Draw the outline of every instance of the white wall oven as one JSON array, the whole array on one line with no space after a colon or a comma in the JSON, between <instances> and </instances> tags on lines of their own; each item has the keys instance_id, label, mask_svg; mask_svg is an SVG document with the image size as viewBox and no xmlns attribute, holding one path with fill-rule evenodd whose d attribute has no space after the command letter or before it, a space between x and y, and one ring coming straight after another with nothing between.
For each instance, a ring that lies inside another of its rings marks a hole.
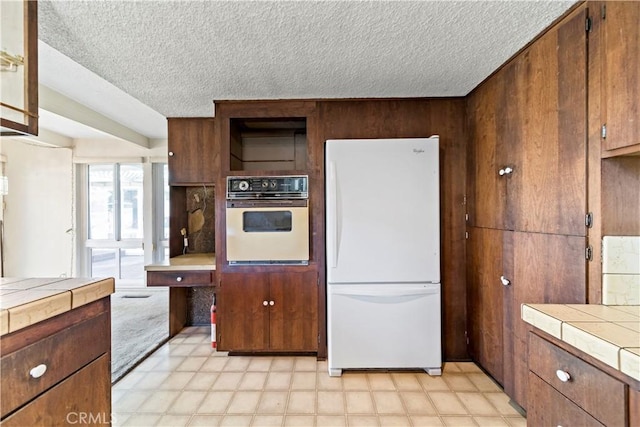
<instances>
[{"instance_id":1,"label":"white wall oven","mask_svg":"<svg viewBox=\"0 0 640 427\"><path fill-rule=\"evenodd\" d=\"M267 176L245 177L233 176L227 177L226 214L226 252L227 260L230 265L253 265L280 264L307 265L309 257L308 176Z\"/></svg>"}]
</instances>

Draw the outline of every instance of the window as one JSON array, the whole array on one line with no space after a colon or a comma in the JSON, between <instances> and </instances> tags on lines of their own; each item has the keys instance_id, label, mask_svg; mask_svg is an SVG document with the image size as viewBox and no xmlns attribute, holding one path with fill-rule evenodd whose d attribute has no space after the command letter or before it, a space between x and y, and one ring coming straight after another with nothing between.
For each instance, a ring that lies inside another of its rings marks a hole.
<instances>
[{"instance_id":1,"label":"window","mask_svg":"<svg viewBox=\"0 0 640 427\"><path fill-rule=\"evenodd\" d=\"M86 245L89 252L88 274L93 277L113 276L117 279L141 281L144 277L144 259L143 240L144 236L143 181L144 172L142 164L119 164L93 164L88 166L88 237Z\"/></svg>"}]
</instances>

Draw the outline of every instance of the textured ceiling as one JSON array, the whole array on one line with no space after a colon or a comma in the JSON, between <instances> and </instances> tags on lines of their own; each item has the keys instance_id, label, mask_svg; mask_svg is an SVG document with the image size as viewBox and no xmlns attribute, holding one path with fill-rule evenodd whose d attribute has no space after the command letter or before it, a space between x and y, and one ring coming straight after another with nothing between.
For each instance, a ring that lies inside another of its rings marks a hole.
<instances>
[{"instance_id":1,"label":"textured ceiling","mask_svg":"<svg viewBox=\"0 0 640 427\"><path fill-rule=\"evenodd\" d=\"M209 116L213 114L212 101L217 100L309 98L431 97L465 95L518 50L569 8L575 1L293 1L78 1L39 0L39 38L49 46L165 117ZM85 92L108 104L111 100L106 94L98 93L85 81L79 81L71 76L57 80L57 90L64 93L75 89L78 102ZM125 106L106 106L105 115L112 116Z\"/></svg>"}]
</instances>

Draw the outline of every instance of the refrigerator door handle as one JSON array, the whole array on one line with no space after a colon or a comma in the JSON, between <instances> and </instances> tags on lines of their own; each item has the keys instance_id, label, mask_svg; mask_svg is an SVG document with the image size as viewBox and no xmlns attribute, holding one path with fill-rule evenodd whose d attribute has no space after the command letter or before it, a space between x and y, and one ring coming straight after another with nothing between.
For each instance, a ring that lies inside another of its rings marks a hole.
<instances>
[{"instance_id":1,"label":"refrigerator door handle","mask_svg":"<svg viewBox=\"0 0 640 427\"><path fill-rule=\"evenodd\" d=\"M330 194L333 196L333 200L327 201L332 205L334 210L333 223L332 222L333 229L329 231L329 235L332 240L331 247L333 250L331 262L331 268L337 268L338 261L339 241L339 231L340 213L339 198L337 184L337 175L335 162L331 161L329 164L329 184L331 188Z\"/></svg>"},{"instance_id":2,"label":"refrigerator door handle","mask_svg":"<svg viewBox=\"0 0 640 427\"><path fill-rule=\"evenodd\" d=\"M439 294L440 289L436 288L412 289L413 290L401 289L396 289L392 286L386 287L382 287L385 289L354 289L350 286L343 289L335 289L341 285L332 285L333 289L329 292L332 295L355 296L360 297L401 297L418 296Z\"/></svg>"}]
</instances>

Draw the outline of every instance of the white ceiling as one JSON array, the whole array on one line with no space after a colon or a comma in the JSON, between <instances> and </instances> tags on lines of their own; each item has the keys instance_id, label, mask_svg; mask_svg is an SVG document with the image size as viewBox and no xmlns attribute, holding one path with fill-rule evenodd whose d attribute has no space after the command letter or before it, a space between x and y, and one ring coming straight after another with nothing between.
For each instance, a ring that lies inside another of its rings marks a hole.
<instances>
[{"instance_id":1,"label":"white ceiling","mask_svg":"<svg viewBox=\"0 0 640 427\"><path fill-rule=\"evenodd\" d=\"M150 138L166 137L166 117L213 116L213 100L317 98L359 98L464 96L511 56L576 2L571 1L291 1L173 1L39 0L40 82L56 91Z\"/></svg>"}]
</instances>

